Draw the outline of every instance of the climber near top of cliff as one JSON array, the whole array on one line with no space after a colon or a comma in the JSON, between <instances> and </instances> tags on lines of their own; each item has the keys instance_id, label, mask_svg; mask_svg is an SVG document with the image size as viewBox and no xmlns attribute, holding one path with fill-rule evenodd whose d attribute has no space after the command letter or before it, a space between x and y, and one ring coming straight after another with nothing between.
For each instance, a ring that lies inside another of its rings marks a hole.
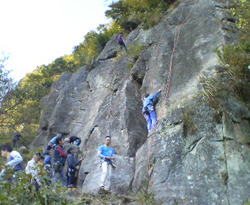
<instances>
[{"instance_id":1,"label":"climber near top of cliff","mask_svg":"<svg viewBox=\"0 0 250 205\"><path fill-rule=\"evenodd\" d=\"M150 132L153 127L157 124L157 118L155 110L155 103L154 101L158 96L162 90L160 88L156 93L152 95L146 94L144 96L144 101L143 105L142 112L146 118L147 122L148 133L149 132Z\"/></svg>"},{"instance_id":2,"label":"climber near top of cliff","mask_svg":"<svg viewBox=\"0 0 250 205\"><path fill-rule=\"evenodd\" d=\"M102 171L101 179L100 190L110 191L110 181L111 173L112 169L110 168L115 168L115 165L113 164L114 156L114 150L111 146L111 138L110 136L106 136L105 139L105 144L100 146L99 150L98 151L98 155L101 159L101 163Z\"/></svg>"},{"instance_id":3,"label":"climber near top of cliff","mask_svg":"<svg viewBox=\"0 0 250 205\"><path fill-rule=\"evenodd\" d=\"M124 44L123 33L120 33L117 38L119 44L124 47L124 48L127 53L127 50L128 52L127 47L125 43Z\"/></svg>"}]
</instances>

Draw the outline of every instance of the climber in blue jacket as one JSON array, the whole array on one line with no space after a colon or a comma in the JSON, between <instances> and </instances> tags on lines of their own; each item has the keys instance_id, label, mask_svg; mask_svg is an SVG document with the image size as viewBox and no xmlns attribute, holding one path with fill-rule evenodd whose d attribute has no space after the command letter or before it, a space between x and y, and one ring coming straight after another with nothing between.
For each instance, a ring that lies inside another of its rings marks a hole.
<instances>
[{"instance_id":1,"label":"climber in blue jacket","mask_svg":"<svg viewBox=\"0 0 250 205\"><path fill-rule=\"evenodd\" d=\"M155 110L155 105L154 101L160 93L163 90L159 89L156 93L152 95L146 94L145 93L143 106L142 111L147 120L147 124L148 132L150 132L152 128L156 125L157 121L157 118Z\"/></svg>"}]
</instances>

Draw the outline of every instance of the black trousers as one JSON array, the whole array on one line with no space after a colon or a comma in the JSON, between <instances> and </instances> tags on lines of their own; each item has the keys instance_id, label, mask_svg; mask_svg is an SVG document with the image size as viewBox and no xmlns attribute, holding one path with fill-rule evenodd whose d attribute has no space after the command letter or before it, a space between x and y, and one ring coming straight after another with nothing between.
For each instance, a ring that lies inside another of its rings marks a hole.
<instances>
[{"instance_id":1,"label":"black trousers","mask_svg":"<svg viewBox=\"0 0 250 205\"><path fill-rule=\"evenodd\" d=\"M71 169L72 170L68 170L67 175L67 186L70 187L76 187L77 186L77 182L76 171Z\"/></svg>"}]
</instances>

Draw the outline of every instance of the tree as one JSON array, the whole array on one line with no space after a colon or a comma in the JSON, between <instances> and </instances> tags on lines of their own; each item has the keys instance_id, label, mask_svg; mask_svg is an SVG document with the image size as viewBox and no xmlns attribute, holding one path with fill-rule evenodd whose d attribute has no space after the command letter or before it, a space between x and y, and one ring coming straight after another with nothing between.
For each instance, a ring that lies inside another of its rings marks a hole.
<instances>
[{"instance_id":1,"label":"tree","mask_svg":"<svg viewBox=\"0 0 250 205\"><path fill-rule=\"evenodd\" d=\"M6 94L11 91L14 87L14 84L12 78L9 77L9 70L8 72L5 68L5 64L8 58L9 57L3 56L0 60L0 108L1 106L3 101Z\"/></svg>"}]
</instances>

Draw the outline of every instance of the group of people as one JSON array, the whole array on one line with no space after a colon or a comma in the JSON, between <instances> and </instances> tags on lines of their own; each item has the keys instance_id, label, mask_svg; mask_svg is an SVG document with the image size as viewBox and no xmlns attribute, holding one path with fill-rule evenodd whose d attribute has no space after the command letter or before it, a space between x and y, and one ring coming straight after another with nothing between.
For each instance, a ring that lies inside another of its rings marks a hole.
<instances>
[{"instance_id":1,"label":"group of people","mask_svg":"<svg viewBox=\"0 0 250 205\"><path fill-rule=\"evenodd\" d=\"M52 165L53 169L52 183L54 183L60 180L64 186L71 187L69 188L76 187L77 183L77 172L80 168L81 160L82 162L83 158L76 162L74 154L75 153L75 149L81 144L81 139L75 136L70 136L72 137L63 139L62 135L60 134L59 133L56 137L52 138L48 145L47 149L47 153L53 150L53 161ZM69 145L74 145L68 148L66 152L64 150L64 146L65 142L71 144ZM65 167L66 164L66 173L64 168Z\"/></svg>"},{"instance_id":2,"label":"group of people","mask_svg":"<svg viewBox=\"0 0 250 205\"><path fill-rule=\"evenodd\" d=\"M28 175L33 176L31 181L35 186L38 191L44 184L49 185L56 182L60 180L64 186L71 188L76 187L77 183L77 170L79 170L81 161L76 162L74 155L75 150L81 144L81 139L75 136L71 136L70 138L63 139L61 134L56 135L49 143L47 148L44 154L38 152L34 153L33 157L27 164L25 168L23 166L23 157L18 151L14 151L10 145L5 145L1 147L1 156L5 158L6 162L2 169L0 175L0 179L6 179L7 168L10 168L14 170L14 175L10 178L15 182L20 174L24 172ZM65 141L69 143L70 145L65 154L63 146ZM47 177L46 182L44 180L42 172L45 172ZM66 164L66 171L64 168Z\"/></svg>"},{"instance_id":3,"label":"group of people","mask_svg":"<svg viewBox=\"0 0 250 205\"><path fill-rule=\"evenodd\" d=\"M14 182L21 171L25 171L27 175L28 174L32 175L32 181L38 190L43 184L42 180L39 176L40 171L39 169L39 163L44 170L48 174L46 175L52 180L46 184L54 183L60 180L64 186L71 187L76 187L77 183L77 172L80 168L80 165L83 158L78 161L76 161L74 156L75 150L81 144L81 140L79 137L73 136L63 139L62 135L59 134L50 140L44 154L35 153L33 157L27 164L25 170L22 164L23 158L18 151L13 151L11 147L7 145L1 148L1 156L7 159L5 166L0 174L0 179L3 179L6 173L6 167L11 167L15 172L13 176ZM102 174L100 178L100 189L108 191L110 190L110 180L112 169L115 169L114 160L114 150L111 146L111 137L106 135L105 139L105 143L99 148L98 153L98 157L100 157L101 161ZM144 101L142 111L147 121L148 132L150 132L157 123L157 119L155 109L155 100L161 92L161 88L155 94L151 95L146 94L144 97ZM65 142L71 145L65 153L64 147ZM20 133L15 133L15 139L20 139ZM65 164L66 166L66 173L65 170Z\"/></svg>"}]
</instances>

